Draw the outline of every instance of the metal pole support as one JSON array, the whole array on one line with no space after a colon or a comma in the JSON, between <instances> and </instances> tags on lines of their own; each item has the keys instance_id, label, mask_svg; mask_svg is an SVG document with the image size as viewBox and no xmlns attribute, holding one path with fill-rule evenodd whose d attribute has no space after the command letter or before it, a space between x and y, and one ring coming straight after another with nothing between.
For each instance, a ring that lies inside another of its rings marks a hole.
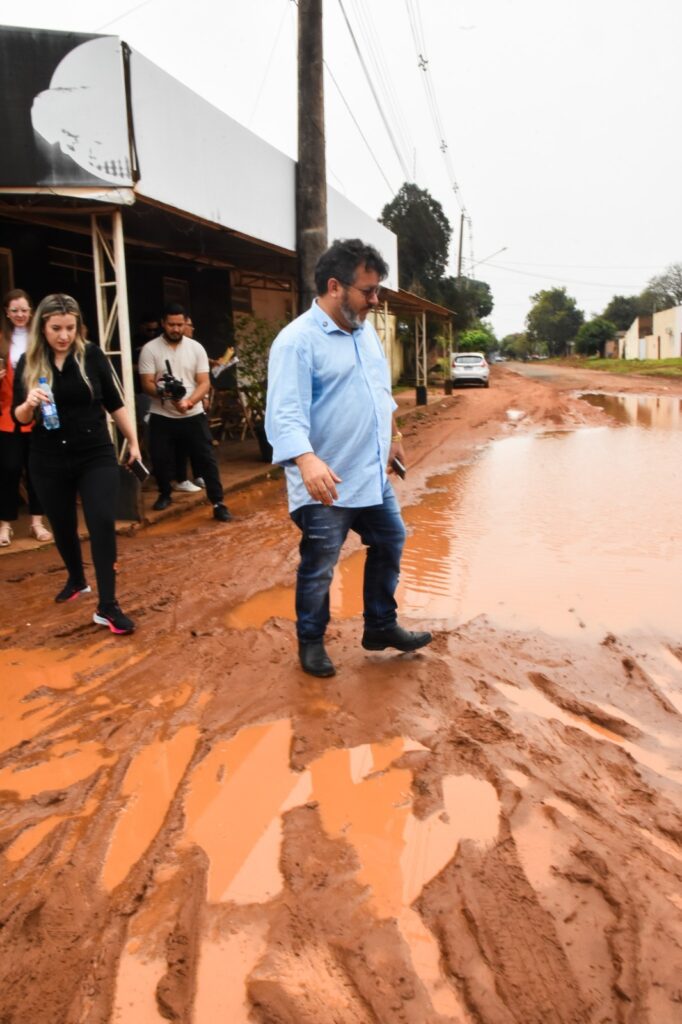
<instances>
[{"instance_id":1,"label":"metal pole support","mask_svg":"<svg viewBox=\"0 0 682 1024\"><path fill-rule=\"evenodd\" d=\"M415 346L416 368L416 405L427 405L428 401L427 390L427 368L426 315L423 311L421 315L415 315Z\"/></svg>"}]
</instances>

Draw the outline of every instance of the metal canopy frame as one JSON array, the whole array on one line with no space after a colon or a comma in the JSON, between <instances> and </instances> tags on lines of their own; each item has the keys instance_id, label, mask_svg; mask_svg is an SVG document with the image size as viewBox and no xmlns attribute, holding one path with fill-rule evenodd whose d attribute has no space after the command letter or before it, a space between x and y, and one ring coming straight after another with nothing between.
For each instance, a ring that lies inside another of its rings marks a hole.
<instances>
[{"instance_id":1,"label":"metal canopy frame","mask_svg":"<svg viewBox=\"0 0 682 1024\"><path fill-rule=\"evenodd\" d=\"M415 366L416 388L416 404L421 405L427 404L427 343L426 314L423 310L420 315L415 315Z\"/></svg>"},{"instance_id":2,"label":"metal canopy frame","mask_svg":"<svg viewBox=\"0 0 682 1024\"><path fill-rule=\"evenodd\" d=\"M95 284L95 293L100 346L110 361L115 357L119 358L120 364L124 402L134 429L136 423L131 338L130 333L123 225L120 209L111 212L91 215L91 229ZM112 429L112 438L117 445L116 431ZM124 439L119 455L124 452L126 444Z\"/></svg>"}]
</instances>

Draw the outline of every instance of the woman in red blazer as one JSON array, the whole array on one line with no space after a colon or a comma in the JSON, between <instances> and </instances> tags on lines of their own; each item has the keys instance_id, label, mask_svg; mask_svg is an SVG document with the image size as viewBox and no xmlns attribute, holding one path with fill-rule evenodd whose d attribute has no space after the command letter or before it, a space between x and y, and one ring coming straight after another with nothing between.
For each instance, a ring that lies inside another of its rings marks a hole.
<instances>
[{"instance_id":1,"label":"woman in red blazer","mask_svg":"<svg viewBox=\"0 0 682 1024\"><path fill-rule=\"evenodd\" d=\"M13 524L18 519L19 489L22 473L26 473L27 489L31 519L30 534L40 541L52 541L52 535L42 522L43 511L32 485L27 465L32 424L19 427L11 417L14 371L20 357L25 351L32 314L31 302L27 293L20 289L13 289L4 296L1 320L0 347L0 547L6 547L12 542Z\"/></svg>"}]
</instances>

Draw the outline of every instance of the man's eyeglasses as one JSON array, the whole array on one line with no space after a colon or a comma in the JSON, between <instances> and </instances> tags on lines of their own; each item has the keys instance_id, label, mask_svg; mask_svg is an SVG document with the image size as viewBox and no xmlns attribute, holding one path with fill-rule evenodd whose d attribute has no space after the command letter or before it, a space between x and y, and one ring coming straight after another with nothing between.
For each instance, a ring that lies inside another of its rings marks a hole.
<instances>
[{"instance_id":1,"label":"man's eyeglasses","mask_svg":"<svg viewBox=\"0 0 682 1024\"><path fill-rule=\"evenodd\" d=\"M348 288L352 288L360 292L368 299L372 297L375 297L380 300L384 296L385 289L380 286L374 286L367 288L361 288L352 284L344 284L344 287Z\"/></svg>"}]
</instances>

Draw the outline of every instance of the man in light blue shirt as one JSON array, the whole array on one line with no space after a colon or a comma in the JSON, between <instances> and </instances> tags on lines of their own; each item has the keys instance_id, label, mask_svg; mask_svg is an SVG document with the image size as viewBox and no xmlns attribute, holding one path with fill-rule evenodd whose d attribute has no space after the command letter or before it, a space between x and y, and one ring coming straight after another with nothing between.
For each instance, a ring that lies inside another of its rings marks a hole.
<instances>
[{"instance_id":1,"label":"man in light blue shirt","mask_svg":"<svg viewBox=\"0 0 682 1024\"><path fill-rule=\"evenodd\" d=\"M389 479L394 458L404 465L402 436L393 425L394 403L388 369L379 338L365 317L378 304L380 283L389 270L377 250L357 239L336 241L319 260L314 274L318 296L309 310L283 329L271 347L265 429L273 449L273 461L285 467L290 515L302 533L296 591L297 631L300 661L305 672L322 678L336 673L324 647L324 635L329 619L329 588L342 545L350 528L359 534L367 549L364 579L364 631L361 645L369 650L415 650L431 642L431 633L407 631L397 624L395 597L406 530Z\"/></svg>"}]
</instances>

